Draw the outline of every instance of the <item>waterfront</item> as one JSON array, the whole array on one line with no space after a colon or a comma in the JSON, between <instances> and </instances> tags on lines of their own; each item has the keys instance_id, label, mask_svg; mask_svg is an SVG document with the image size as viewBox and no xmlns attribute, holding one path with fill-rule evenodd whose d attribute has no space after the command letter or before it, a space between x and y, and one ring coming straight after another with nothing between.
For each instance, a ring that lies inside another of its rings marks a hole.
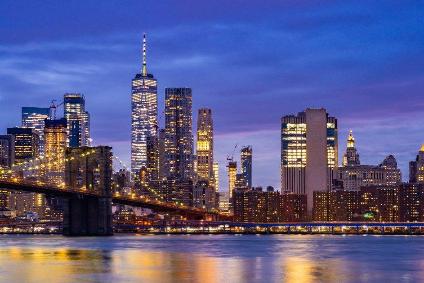
<instances>
[{"instance_id":1,"label":"waterfront","mask_svg":"<svg viewBox=\"0 0 424 283\"><path fill-rule=\"evenodd\" d=\"M112 237L68 238L56 235L0 235L0 282L191 282L374 282L416 282L424 279L424 236L368 236L300 235L171 235L152 236L146 235L120 235Z\"/></svg>"}]
</instances>

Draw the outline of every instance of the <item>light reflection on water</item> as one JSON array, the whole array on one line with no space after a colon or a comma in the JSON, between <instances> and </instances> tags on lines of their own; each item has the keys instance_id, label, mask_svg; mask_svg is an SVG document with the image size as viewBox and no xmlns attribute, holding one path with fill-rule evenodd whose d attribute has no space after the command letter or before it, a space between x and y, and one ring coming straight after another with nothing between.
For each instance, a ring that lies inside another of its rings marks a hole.
<instances>
[{"instance_id":1,"label":"light reflection on water","mask_svg":"<svg viewBox=\"0 0 424 283\"><path fill-rule=\"evenodd\" d=\"M312 282L415 282L424 280L424 237L402 236L296 236L282 235L260 236L251 235L237 236L232 235L162 236L127 235L105 238L67 238L59 236L34 236L2 235L0 239L0 282L150 282L291 282L295 283Z\"/></svg>"}]
</instances>

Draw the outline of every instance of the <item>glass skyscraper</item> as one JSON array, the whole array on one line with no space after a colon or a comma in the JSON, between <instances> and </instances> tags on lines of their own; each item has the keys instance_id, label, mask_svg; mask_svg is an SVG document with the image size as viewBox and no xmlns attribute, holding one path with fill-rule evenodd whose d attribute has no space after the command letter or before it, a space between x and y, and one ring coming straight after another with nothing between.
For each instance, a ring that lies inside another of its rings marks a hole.
<instances>
[{"instance_id":1,"label":"glass skyscraper","mask_svg":"<svg viewBox=\"0 0 424 283\"><path fill-rule=\"evenodd\" d=\"M146 34L143 37L143 44L142 57L143 59L141 72L136 75L132 82L131 109L132 107L131 120L131 170L133 174L137 175L142 167L147 165L147 140L149 136L156 136L158 124L157 119L157 81L152 74L147 73L146 54Z\"/></svg>"},{"instance_id":2,"label":"glass skyscraper","mask_svg":"<svg viewBox=\"0 0 424 283\"><path fill-rule=\"evenodd\" d=\"M28 107L22 107L22 127L34 129L34 133L38 135L39 142L38 143L38 151L40 156L44 156L44 132L45 120L49 118L50 108Z\"/></svg>"},{"instance_id":3,"label":"glass skyscraper","mask_svg":"<svg viewBox=\"0 0 424 283\"><path fill-rule=\"evenodd\" d=\"M245 184L248 188L252 188L252 147L250 146L246 146L241 149L240 154L241 152L241 173L243 177Z\"/></svg>"},{"instance_id":4,"label":"glass skyscraper","mask_svg":"<svg viewBox=\"0 0 424 283\"><path fill-rule=\"evenodd\" d=\"M168 171L168 177L183 180L192 180L194 173L194 165L192 123L192 92L191 88L165 88L165 149L166 167Z\"/></svg>"},{"instance_id":5,"label":"glass skyscraper","mask_svg":"<svg viewBox=\"0 0 424 283\"><path fill-rule=\"evenodd\" d=\"M64 116L67 121L67 131L68 135L67 140L67 146L72 147L91 146L90 131L90 118L89 114L85 109L85 99L83 95L78 93L65 93L64 96Z\"/></svg>"}]
</instances>

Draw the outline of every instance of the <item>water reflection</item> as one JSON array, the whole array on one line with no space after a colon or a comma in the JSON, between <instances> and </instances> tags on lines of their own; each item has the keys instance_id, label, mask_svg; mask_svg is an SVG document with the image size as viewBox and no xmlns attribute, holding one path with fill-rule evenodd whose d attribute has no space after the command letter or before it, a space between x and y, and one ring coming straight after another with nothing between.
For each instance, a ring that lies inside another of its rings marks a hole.
<instances>
[{"instance_id":1,"label":"water reflection","mask_svg":"<svg viewBox=\"0 0 424 283\"><path fill-rule=\"evenodd\" d=\"M338 237L263 237L257 238L248 236L184 237L169 238L156 236L152 237L138 236L103 238L86 238L72 239L59 237L55 238L15 238L1 236L0 241L0 282L146 282L200 282L204 283L223 282L287 282L292 283L327 282L379 282L383 281L414 282L424 278L423 269L424 261L423 238L371 238L353 237L349 239Z\"/></svg>"}]
</instances>

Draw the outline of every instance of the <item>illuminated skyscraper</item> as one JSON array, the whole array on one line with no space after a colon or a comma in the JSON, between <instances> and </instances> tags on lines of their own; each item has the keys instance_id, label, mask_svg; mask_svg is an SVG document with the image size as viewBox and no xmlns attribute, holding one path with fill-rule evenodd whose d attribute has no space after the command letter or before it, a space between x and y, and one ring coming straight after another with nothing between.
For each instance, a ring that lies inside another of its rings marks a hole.
<instances>
[{"instance_id":1,"label":"illuminated skyscraper","mask_svg":"<svg viewBox=\"0 0 424 283\"><path fill-rule=\"evenodd\" d=\"M249 188L253 187L252 186L252 147L250 146L246 146L241 149L241 173L245 182L245 185Z\"/></svg>"},{"instance_id":2,"label":"illuminated skyscraper","mask_svg":"<svg viewBox=\"0 0 424 283\"><path fill-rule=\"evenodd\" d=\"M67 131L68 135L67 140L67 145L70 147L74 147L91 146L90 131L90 118L89 114L85 109L85 99L83 95L78 93L66 93L64 96L64 117L67 122Z\"/></svg>"},{"instance_id":3,"label":"illuminated skyscraper","mask_svg":"<svg viewBox=\"0 0 424 283\"><path fill-rule=\"evenodd\" d=\"M218 192L219 192L219 164L218 162L214 162L213 165L214 178L215 186L215 191Z\"/></svg>"},{"instance_id":4,"label":"illuminated skyscraper","mask_svg":"<svg viewBox=\"0 0 424 283\"><path fill-rule=\"evenodd\" d=\"M147 158L147 137L157 135L157 129L158 125L157 118L157 81L152 74L147 73L146 52L146 36L145 33L143 37L142 64L142 68L140 73L138 73L132 81L132 87L131 104L132 108L131 121L131 172L136 175L142 166L146 166Z\"/></svg>"},{"instance_id":5,"label":"illuminated skyscraper","mask_svg":"<svg viewBox=\"0 0 424 283\"><path fill-rule=\"evenodd\" d=\"M45 122L44 134L45 140L45 161L46 167L44 168L47 181L51 182L57 185L61 185L64 181L65 159L66 144L67 132L67 120L63 118L59 120L52 120L46 119Z\"/></svg>"},{"instance_id":6,"label":"illuminated skyscraper","mask_svg":"<svg viewBox=\"0 0 424 283\"><path fill-rule=\"evenodd\" d=\"M230 161L227 166L228 182L228 189L230 200L233 196L233 194L235 187L236 183L237 169L237 162L233 161Z\"/></svg>"},{"instance_id":7,"label":"illuminated skyscraper","mask_svg":"<svg viewBox=\"0 0 424 283\"><path fill-rule=\"evenodd\" d=\"M337 119L328 115L325 109L307 109L296 116L291 115L282 117L281 140L281 182L282 192L294 193L299 195L306 194L308 211L311 212L313 203L313 191L330 191L338 163Z\"/></svg>"},{"instance_id":8,"label":"illuminated skyscraper","mask_svg":"<svg viewBox=\"0 0 424 283\"><path fill-rule=\"evenodd\" d=\"M355 139L354 139L352 131L350 131L348 136L347 143L347 147L346 152L343 157L343 166L355 166L360 165L359 155L355 146Z\"/></svg>"},{"instance_id":9,"label":"illuminated skyscraper","mask_svg":"<svg viewBox=\"0 0 424 283\"><path fill-rule=\"evenodd\" d=\"M49 118L50 108L26 107L22 107L22 127L30 128L34 129L34 133L38 135L39 139L38 150L40 156L44 156L44 121Z\"/></svg>"},{"instance_id":10,"label":"illuminated skyscraper","mask_svg":"<svg viewBox=\"0 0 424 283\"><path fill-rule=\"evenodd\" d=\"M423 144L420 149L417 156L416 157L415 161L411 161L409 164L409 179L410 183L417 183L424 184L424 144Z\"/></svg>"},{"instance_id":11,"label":"illuminated skyscraper","mask_svg":"<svg viewBox=\"0 0 424 283\"><path fill-rule=\"evenodd\" d=\"M165 88L165 144L166 166L168 173L168 177L176 179L188 180L192 180L194 172L193 159L193 145L192 122L192 90L189 88Z\"/></svg>"},{"instance_id":12,"label":"illuminated skyscraper","mask_svg":"<svg viewBox=\"0 0 424 283\"><path fill-rule=\"evenodd\" d=\"M14 143L13 148L14 146L14 159L16 165L25 161L25 160L32 159L39 157L39 138L32 128L14 127L16 128L7 128L7 134L13 136Z\"/></svg>"},{"instance_id":13,"label":"illuminated skyscraper","mask_svg":"<svg viewBox=\"0 0 424 283\"><path fill-rule=\"evenodd\" d=\"M213 158L213 125L212 114L211 109L203 108L198 110L197 133L197 144L196 148L197 160L197 173L199 181L208 181L210 187L215 187L214 181Z\"/></svg>"}]
</instances>

